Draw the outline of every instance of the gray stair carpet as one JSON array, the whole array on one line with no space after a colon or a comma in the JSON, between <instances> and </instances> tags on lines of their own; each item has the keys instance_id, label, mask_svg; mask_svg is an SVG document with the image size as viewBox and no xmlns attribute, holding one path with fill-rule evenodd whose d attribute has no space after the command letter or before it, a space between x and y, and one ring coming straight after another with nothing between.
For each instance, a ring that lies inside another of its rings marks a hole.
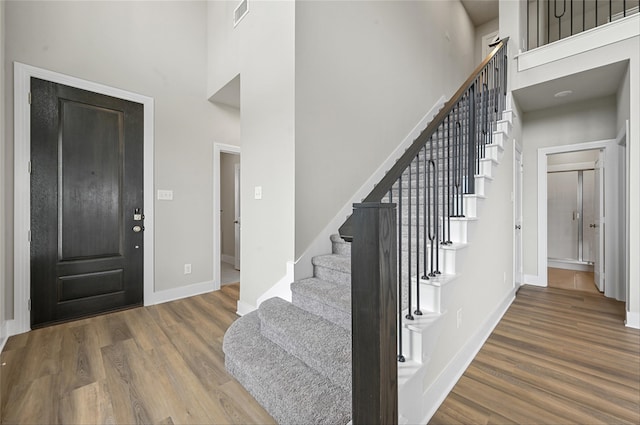
<instances>
[{"instance_id":1,"label":"gray stair carpet","mask_svg":"<svg viewBox=\"0 0 640 425\"><path fill-rule=\"evenodd\" d=\"M319 373L262 335L259 311L254 311L235 321L226 332L223 344L226 368L280 424L347 424L351 416L351 393Z\"/></svg>"},{"instance_id":2,"label":"gray stair carpet","mask_svg":"<svg viewBox=\"0 0 640 425\"><path fill-rule=\"evenodd\" d=\"M329 321L342 327L347 330L351 331L351 287L340 283L326 281L316 278L306 278L292 283L291 286L293 304L305 310L322 317Z\"/></svg>"},{"instance_id":3,"label":"gray stair carpet","mask_svg":"<svg viewBox=\"0 0 640 425\"><path fill-rule=\"evenodd\" d=\"M312 258L312 263L314 267L314 276L320 279L331 282L339 283L350 286L351 284L351 257L344 255L329 254L325 255L316 256Z\"/></svg>"},{"instance_id":4,"label":"gray stair carpet","mask_svg":"<svg viewBox=\"0 0 640 425\"><path fill-rule=\"evenodd\" d=\"M272 298L263 302L258 309L261 325L261 334L286 351L299 359L316 371L347 391L351 391L351 333L345 329L318 316L311 314L280 298Z\"/></svg>"}]
</instances>

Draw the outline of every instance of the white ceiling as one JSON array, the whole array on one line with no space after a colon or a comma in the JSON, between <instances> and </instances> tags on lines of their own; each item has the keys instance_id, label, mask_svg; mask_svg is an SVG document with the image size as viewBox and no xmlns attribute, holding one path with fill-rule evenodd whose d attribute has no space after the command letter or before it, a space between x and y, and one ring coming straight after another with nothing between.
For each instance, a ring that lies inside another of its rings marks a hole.
<instances>
[{"instance_id":1,"label":"white ceiling","mask_svg":"<svg viewBox=\"0 0 640 425\"><path fill-rule=\"evenodd\" d=\"M461 0L463 5L475 26L478 26L497 18L499 14L499 0Z\"/></svg>"},{"instance_id":2,"label":"white ceiling","mask_svg":"<svg viewBox=\"0 0 640 425\"><path fill-rule=\"evenodd\" d=\"M520 89L513 92L514 97L523 112L536 110L603 97L616 94L618 88L625 74L628 62L619 62L613 64L593 69L554 80ZM565 97L557 98L553 95L564 90L572 90L572 94Z\"/></svg>"}]
</instances>

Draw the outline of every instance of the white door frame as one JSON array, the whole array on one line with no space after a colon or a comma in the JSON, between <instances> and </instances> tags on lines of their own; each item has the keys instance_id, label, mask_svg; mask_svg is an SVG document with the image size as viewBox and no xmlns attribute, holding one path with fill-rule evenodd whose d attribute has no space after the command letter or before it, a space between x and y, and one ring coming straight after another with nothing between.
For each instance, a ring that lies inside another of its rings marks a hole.
<instances>
[{"instance_id":1,"label":"white door frame","mask_svg":"<svg viewBox=\"0 0 640 425\"><path fill-rule=\"evenodd\" d=\"M234 205L235 209L234 218L234 238L235 242L234 257L234 268L239 271L240 269L240 257L241 252L240 248L241 230L241 187L240 183L241 179L241 169L240 164L235 164L234 169Z\"/></svg>"},{"instance_id":2,"label":"white door frame","mask_svg":"<svg viewBox=\"0 0 640 425\"><path fill-rule=\"evenodd\" d=\"M551 154L601 149L605 149L605 209L612 205L619 205L617 201L618 194L615 189L618 178L616 165L618 154L616 150L618 145L615 139L603 140L569 145L557 146L538 149L538 168L537 172L538 190L537 198L538 208L537 222L538 226L538 253L537 257L538 267L538 275L535 279L528 279L526 283L542 286L548 286L547 265L547 156ZM607 212L605 220L605 228L613 231L606 231L604 240L605 248L605 282L615 278L610 274L615 272L616 268L613 263L616 257L615 236L617 232L616 221L613 214Z\"/></svg>"},{"instance_id":3,"label":"white door frame","mask_svg":"<svg viewBox=\"0 0 640 425\"><path fill-rule=\"evenodd\" d=\"M513 212L514 216L514 264L513 281L514 289L524 284L523 261L523 243L522 230L515 227L522 224L523 176L523 150L519 143L514 142L513 159L513 178L514 186L513 190L514 198ZM516 259L519 255L520 261L519 268ZM515 232L520 232L520 238L518 239ZM519 161L516 159L519 155ZM518 209L520 214L518 215Z\"/></svg>"},{"instance_id":4,"label":"white door frame","mask_svg":"<svg viewBox=\"0 0 640 425\"><path fill-rule=\"evenodd\" d=\"M154 285L154 128L154 99L150 97L16 62L14 66L14 281L14 320L10 331L12 335L30 331L30 314L28 306L30 295L30 175L28 169L30 158L30 106L28 100L31 76L44 80L143 104L144 108L144 135L143 139L144 163L144 205L145 223L143 267L144 278L143 293L145 306L153 303Z\"/></svg>"},{"instance_id":5,"label":"white door frame","mask_svg":"<svg viewBox=\"0 0 640 425\"><path fill-rule=\"evenodd\" d=\"M221 272L220 268L221 258L221 230L220 201L221 190L220 187L221 178L220 167L220 159L221 153L241 154L240 147L228 144L214 143L213 154L213 232L213 290L220 290L221 278Z\"/></svg>"}]
</instances>

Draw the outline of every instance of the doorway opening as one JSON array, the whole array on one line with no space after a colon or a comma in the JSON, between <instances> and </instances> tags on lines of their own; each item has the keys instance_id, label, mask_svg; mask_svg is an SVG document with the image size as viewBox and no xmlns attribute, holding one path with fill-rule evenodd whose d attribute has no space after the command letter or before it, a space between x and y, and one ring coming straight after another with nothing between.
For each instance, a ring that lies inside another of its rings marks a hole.
<instances>
[{"instance_id":1,"label":"doorway opening","mask_svg":"<svg viewBox=\"0 0 640 425\"><path fill-rule=\"evenodd\" d=\"M548 285L591 292L601 289L601 273L595 274L595 266L601 267L600 234L601 227L599 219L602 215L600 211L604 196L602 184L602 150L587 150L583 151L552 154L547 156L547 201Z\"/></svg>"},{"instance_id":2,"label":"doorway opening","mask_svg":"<svg viewBox=\"0 0 640 425\"><path fill-rule=\"evenodd\" d=\"M218 289L223 285L238 283L240 279L241 206L240 199L241 192L240 187L240 148L232 145L214 144L214 205L213 266L214 288Z\"/></svg>"},{"instance_id":3,"label":"doorway opening","mask_svg":"<svg viewBox=\"0 0 640 425\"><path fill-rule=\"evenodd\" d=\"M621 206L620 179L621 168L619 164L621 155L625 156L624 147L619 146L615 139L538 149L538 275L542 286L549 286L550 275L548 267L576 272L593 273L593 280L598 291L611 298L626 302L627 296L625 277L621 273L627 247L621 237L626 230L618 218ZM563 205L555 205L552 198L562 198ZM573 280L585 280L585 276L573 274ZM555 154L568 154L563 157ZM554 211L560 215L555 218Z\"/></svg>"}]
</instances>

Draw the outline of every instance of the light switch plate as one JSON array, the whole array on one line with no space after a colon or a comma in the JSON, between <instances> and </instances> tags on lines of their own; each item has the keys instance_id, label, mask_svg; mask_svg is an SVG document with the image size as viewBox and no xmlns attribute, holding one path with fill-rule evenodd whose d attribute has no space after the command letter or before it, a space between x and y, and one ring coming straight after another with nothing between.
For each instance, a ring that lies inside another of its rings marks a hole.
<instances>
[{"instance_id":1,"label":"light switch plate","mask_svg":"<svg viewBox=\"0 0 640 425\"><path fill-rule=\"evenodd\" d=\"M157 193L157 199L160 200L169 200L169 201L173 200L173 191L171 190L158 190Z\"/></svg>"},{"instance_id":2,"label":"light switch plate","mask_svg":"<svg viewBox=\"0 0 640 425\"><path fill-rule=\"evenodd\" d=\"M254 189L254 199L258 200L262 199L262 187L260 186L256 186Z\"/></svg>"}]
</instances>

